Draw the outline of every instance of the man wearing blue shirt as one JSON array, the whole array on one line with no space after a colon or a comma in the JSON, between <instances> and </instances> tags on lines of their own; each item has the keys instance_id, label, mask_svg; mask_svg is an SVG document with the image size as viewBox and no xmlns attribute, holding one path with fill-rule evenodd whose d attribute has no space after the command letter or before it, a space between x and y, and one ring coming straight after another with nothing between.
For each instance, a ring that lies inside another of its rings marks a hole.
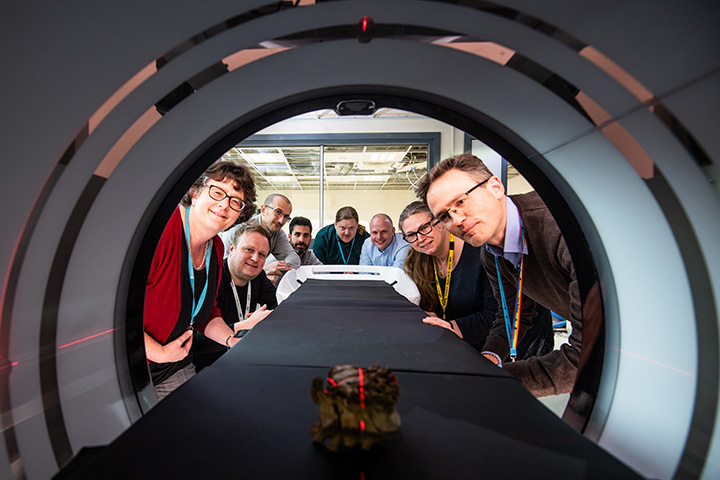
<instances>
[{"instance_id":1,"label":"man wearing blue shirt","mask_svg":"<svg viewBox=\"0 0 720 480\"><path fill-rule=\"evenodd\" d=\"M396 233L392 221L389 216L383 213L379 213L372 217L369 226L370 238L366 239L363 245L360 260L360 265L390 266L402 268L408 250L409 244L403 239L401 234Z\"/></svg>"}]
</instances>

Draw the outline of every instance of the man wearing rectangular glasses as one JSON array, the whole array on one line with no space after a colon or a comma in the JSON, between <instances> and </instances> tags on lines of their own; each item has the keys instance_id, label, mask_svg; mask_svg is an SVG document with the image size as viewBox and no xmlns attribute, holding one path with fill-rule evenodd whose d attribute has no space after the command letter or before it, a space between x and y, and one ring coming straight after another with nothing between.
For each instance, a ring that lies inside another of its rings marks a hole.
<instances>
[{"instance_id":1,"label":"man wearing rectangular glasses","mask_svg":"<svg viewBox=\"0 0 720 480\"><path fill-rule=\"evenodd\" d=\"M567 246L557 225L547 208L536 192L508 197L501 181L491 173L480 159L470 154L462 154L442 161L418 182L417 193L427 203L437 222L442 222L449 231L474 246L487 245L481 252L483 265L487 273L499 306L495 321L483 348L483 355L520 379L525 387L537 397L570 392L573 387L579 362L583 314L576 273ZM568 344L543 356L505 363L512 353L513 336L519 341L536 319L536 304L542 305L571 321L572 333ZM517 291L522 291L519 319L515 318Z\"/></svg>"}]
</instances>

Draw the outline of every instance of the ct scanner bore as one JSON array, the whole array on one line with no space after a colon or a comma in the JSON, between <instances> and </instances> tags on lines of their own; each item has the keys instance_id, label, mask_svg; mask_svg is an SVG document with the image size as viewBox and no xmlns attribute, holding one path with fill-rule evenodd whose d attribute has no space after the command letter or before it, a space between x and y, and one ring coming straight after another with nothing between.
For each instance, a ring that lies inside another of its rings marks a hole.
<instances>
[{"instance_id":1,"label":"ct scanner bore","mask_svg":"<svg viewBox=\"0 0 720 480\"><path fill-rule=\"evenodd\" d=\"M255 16L188 48L155 73L143 77L142 68L207 29L252 11L263 3L216 1L200 10L189 2L175 2L171 22L161 4L141 7L121 4L59 6L49 2L39 10L14 5L3 21L3 54L9 71L0 81L5 93L2 191L10 208L2 241L3 285L0 360L2 426L0 470L10 478L47 478L83 446L107 443L139 415L147 399L133 400L134 391L124 365L125 318L130 279L126 265L133 264L153 212L172 199L202 168L203 154L220 139L278 109L337 93L406 91L412 99L459 111L450 122L465 128L463 118L500 125L507 135L528 145L526 173L535 168L556 189L573 212L593 251L605 295L607 327L604 374L586 435L640 472L651 477L717 476L718 326L718 195L712 179L719 147L710 134L718 112L718 41L714 28L717 11L671 5L575 2L572 7L538 2L513 2L496 6L521 13L518 21L485 9L434 2L328 2ZM174 88L235 53L250 52L261 43L335 25L355 25L362 15L370 15L377 25L407 25L459 33L505 45L577 86L608 116L594 124L530 75L477 55L409 38L375 38L366 45L348 37L300 46L247 63L206 83L159 120L147 112ZM567 32L593 46L648 87L654 96L643 102L562 41ZM655 171L645 180L605 134L620 126L651 160ZM648 106L668 109L706 154L704 164ZM136 73L144 80L99 117L92 114ZM26 158L29 145L41 152L30 162L6 160ZM57 19L76 22L71 35ZM537 29L527 19L543 19L543 28ZM81 140L74 151L65 149L73 140Z\"/></svg>"}]
</instances>

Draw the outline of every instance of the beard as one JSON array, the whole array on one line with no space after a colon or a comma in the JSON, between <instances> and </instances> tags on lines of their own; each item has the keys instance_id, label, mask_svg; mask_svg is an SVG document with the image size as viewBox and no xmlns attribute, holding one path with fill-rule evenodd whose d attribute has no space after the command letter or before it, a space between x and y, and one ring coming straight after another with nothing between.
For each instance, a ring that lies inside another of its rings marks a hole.
<instances>
[{"instance_id":1,"label":"beard","mask_svg":"<svg viewBox=\"0 0 720 480\"><path fill-rule=\"evenodd\" d=\"M308 247L308 245L301 242L299 242L293 246L296 252L300 255L304 254L306 251Z\"/></svg>"}]
</instances>

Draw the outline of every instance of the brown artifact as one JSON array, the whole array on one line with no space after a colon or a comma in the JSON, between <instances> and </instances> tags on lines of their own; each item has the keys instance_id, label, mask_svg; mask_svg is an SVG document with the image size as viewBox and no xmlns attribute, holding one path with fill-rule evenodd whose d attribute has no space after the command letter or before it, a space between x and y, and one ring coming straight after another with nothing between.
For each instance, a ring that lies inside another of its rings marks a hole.
<instances>
[{"instance_id":1,"label":"brown artifact","mask_svg":"<svg viewBox=\"0 0 720 480\"><path fill-rule=\"evenodd\" d=\"M367 451L374 445L385 445L390 435L400 428L400 417L395 408L399 392L396 378L389 367L372 366L368 368L361 368L349 365L337 365L330 369L326 383L320 376L313 379L311 391L313 400L319 407L319 422L312 426L313 442L323 443L328 439L327 448L332 451L337 451L341 443L348 447L360 446Z\"/></svg>"}]
</instances>

